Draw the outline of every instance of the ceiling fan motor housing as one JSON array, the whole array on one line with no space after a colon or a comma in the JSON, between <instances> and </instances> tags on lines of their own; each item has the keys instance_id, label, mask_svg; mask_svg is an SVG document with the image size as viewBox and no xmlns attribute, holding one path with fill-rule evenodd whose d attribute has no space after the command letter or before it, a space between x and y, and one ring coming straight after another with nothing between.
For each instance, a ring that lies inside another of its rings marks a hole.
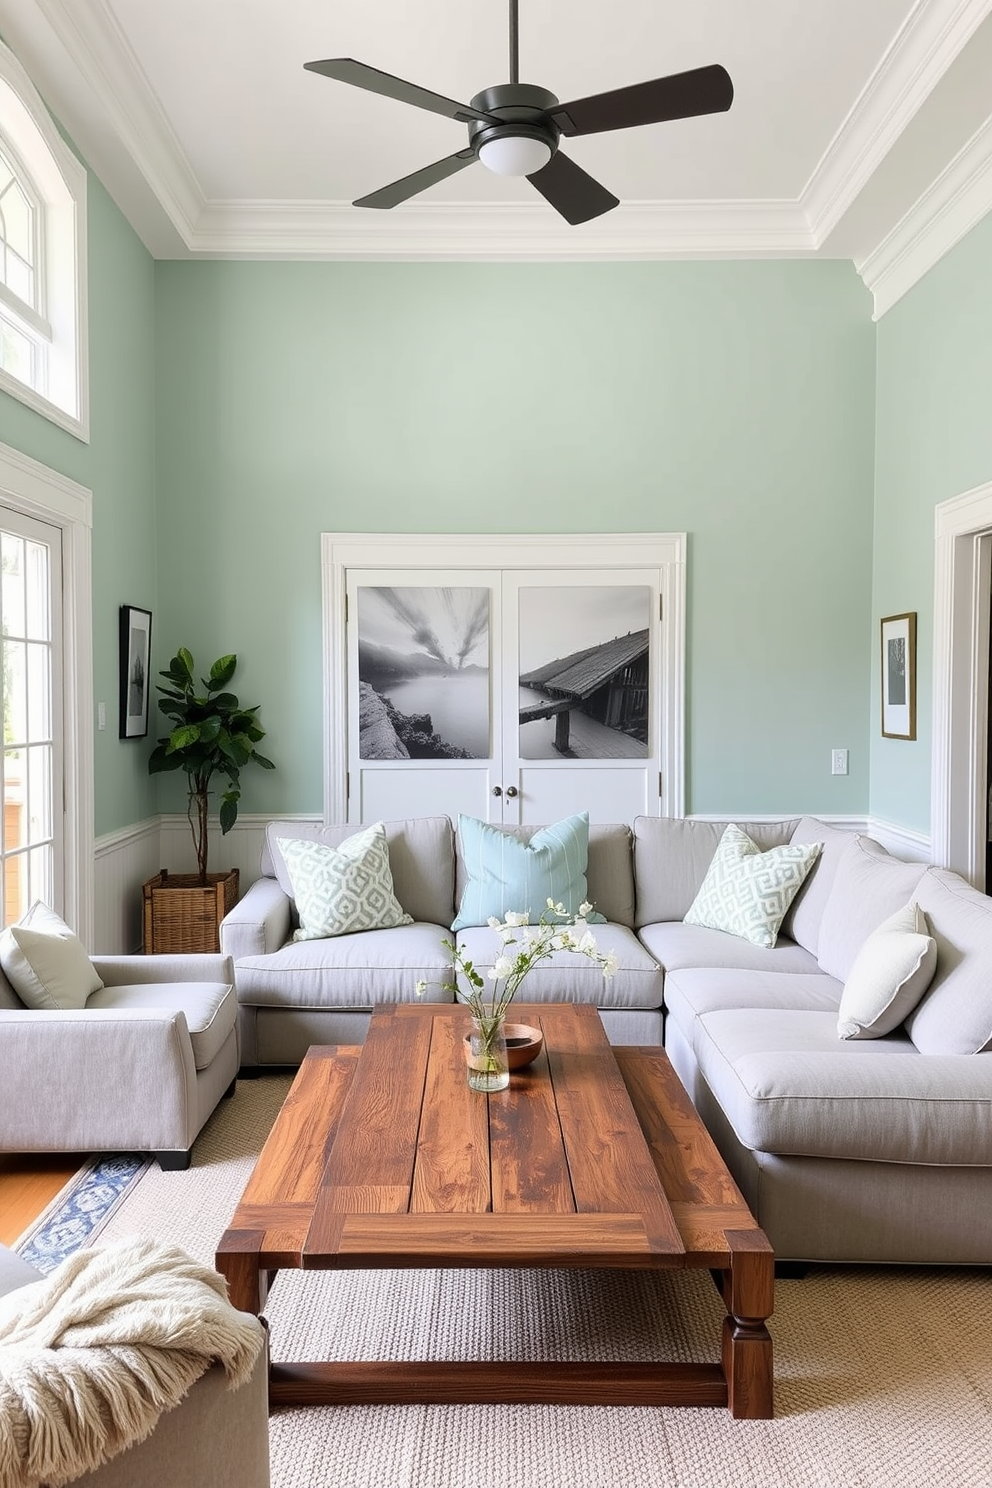
<instances>
[{"instance_id":1,"label":"ceiling fan motor housing","mask_svg":"<svg viewBox=\"0 0 992 1488\"><path fill-rule=\"evenodd\" d=\"M469 124L469 143L477 155L483 146L495 140L505 138L531 138L545 143L553 156L556 152L561 131L548 115L548 111L558 105L559 100L553 93L536 85L509 83L487 88L471 99L471 106L504 121L494 125L480 119Z\"/></svg>"}]
</instances>

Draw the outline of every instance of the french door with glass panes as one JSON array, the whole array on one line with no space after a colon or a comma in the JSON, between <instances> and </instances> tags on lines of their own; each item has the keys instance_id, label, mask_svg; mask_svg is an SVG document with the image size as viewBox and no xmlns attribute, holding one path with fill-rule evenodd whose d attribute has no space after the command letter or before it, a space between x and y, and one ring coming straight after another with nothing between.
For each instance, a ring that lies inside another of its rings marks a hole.
<instances>
[{"instance_id":1,"label":"french door with glass panes","mask_svg":"<svg viewBox=\"0 0 992 1488\"><path fill-rule=\"evenodd\" d=\"M14 922L37 899L61 911L63 900L61 658L62 613L61 532L56 528L0 506L0 615L2 619L2 691L4 740L0 773L3 821L0 861L3 924Z\"/></svg>"},{"instance_id":2,"label":"french door with glass panes","mask_svg":"<svg viewBox=\"0 0 992 1488\"><path fill-rule=\"evenodd\" d=\"M504 824L548 822L585 809L593 821L630 821L638 815L682 813L682 613L684 595L681 535L644 537L610 535L543 538L325 538L325 597L328 717L327 816L357 822L430 814L467 815ZM391 560L386 567L367 561L374 556Z\"/></svg>"}]
</instances>

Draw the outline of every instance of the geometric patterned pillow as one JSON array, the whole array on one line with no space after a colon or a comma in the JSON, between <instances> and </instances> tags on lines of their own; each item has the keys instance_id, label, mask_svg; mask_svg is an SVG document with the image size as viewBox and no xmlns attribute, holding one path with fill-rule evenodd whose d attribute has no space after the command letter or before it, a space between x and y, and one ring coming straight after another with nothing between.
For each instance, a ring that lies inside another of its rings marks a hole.
<instances>
[{"instance_id":1,"label":"geometric patterned pillow","mask_svg":"<svg viewBox=\"0 0 992 1488\"><path fill-rule=\"evenodd\" d=\"M820 852L822 843L792 844L776 847L764 852L735 824L726 828L700 889L683 922L721 930L767 948L774 947L782 920Z\"/></svg>"},{"instance_id":2,"label":"geometric patterned pillow","mask_svg":"<svg viewBox=\"0 0 992 1488\"><path fill-rule=\"evenodd\" d=\"M297 941L332 937L355 932L413 924L412 917L404 912L394 895L384 823L378 822L342 842L337 848L302 839L280 838L276 839L287 868L301 925L292 938Z\"/></svg>"}]
</instances>

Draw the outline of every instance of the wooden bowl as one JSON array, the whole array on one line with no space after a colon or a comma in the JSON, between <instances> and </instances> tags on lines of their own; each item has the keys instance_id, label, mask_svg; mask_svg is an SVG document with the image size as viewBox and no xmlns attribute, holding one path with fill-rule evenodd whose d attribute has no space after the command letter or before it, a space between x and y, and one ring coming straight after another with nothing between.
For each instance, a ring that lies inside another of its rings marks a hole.
<instances>
[{"instance_id":1,"label":"wooden bowl","mask_svg":"<svg viewBox=\"0 0 992 1488\"><path fill-rule=\"evenodd\" d=\"M543 1031L530 1025L515 1023L505 1023L504 1030L507 1048L507 1059L508 1069L512 1071L524 1068L535 1060L543 1046ZM471 1035L466 1034L464 1044L469 1045Z\"/></svg>"},{"instance_id":2,"label":"wooden bowl","mask_svg":"<svg viewBox=\"0 0 992 1488\"><path fill-rule=\"evenodd\" d=\"M534 1061L543 1047L543 1032L539 1029L529 1025L517 1023L508 1023L504 1026L507 1046L508 1066L511 1071L525 1067Z\"/></svg>"}]
</instances>

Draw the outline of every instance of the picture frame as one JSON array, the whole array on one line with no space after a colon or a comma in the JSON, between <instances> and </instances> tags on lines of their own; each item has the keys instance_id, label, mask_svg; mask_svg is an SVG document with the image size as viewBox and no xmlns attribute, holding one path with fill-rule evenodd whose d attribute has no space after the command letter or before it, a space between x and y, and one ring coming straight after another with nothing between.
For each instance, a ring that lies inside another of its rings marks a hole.
<instances>
[{"instance_id":1,"label":"picture frame","mask_svg":"<svg viewBox=\"0 0 992 1488\"><path fill-rule=\"evenodd\" d=\"M915 740L917 736L916 697L916 639L917 615L915 611L883 618L880 623L881 649L881 733L884 738Z\"/></svg>"},{"instance_id":2,"label":"picture frame","mask_svg":"<svg viewBox=\"0 0 992 1488\"><path fill-rule=\"evenodd\" d=\"M124 604L119 608L119 739L145 737L148 731L150 684L150 658L151 612L140 607Z\"/></svg>"}]
</instances>

